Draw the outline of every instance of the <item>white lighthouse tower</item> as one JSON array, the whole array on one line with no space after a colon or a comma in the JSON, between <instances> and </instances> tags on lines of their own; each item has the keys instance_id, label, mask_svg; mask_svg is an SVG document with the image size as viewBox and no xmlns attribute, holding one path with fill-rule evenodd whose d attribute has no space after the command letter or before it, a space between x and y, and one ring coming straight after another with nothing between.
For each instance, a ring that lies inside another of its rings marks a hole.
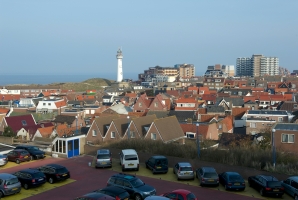
<instances>
[{"instance_id":1,"label":"white lighthouse tower","mask_svg":"<svg viewBox=\"0 0 298 200\"><path fill-rule=\"evenodd\" d=\"M118 61L117 76L117 82L122 82L123 78L123 74L122 63L123 56L122 54L122 50L119 48L117 52L117 53L116 57Z\"/></svg>"}]
</instances>

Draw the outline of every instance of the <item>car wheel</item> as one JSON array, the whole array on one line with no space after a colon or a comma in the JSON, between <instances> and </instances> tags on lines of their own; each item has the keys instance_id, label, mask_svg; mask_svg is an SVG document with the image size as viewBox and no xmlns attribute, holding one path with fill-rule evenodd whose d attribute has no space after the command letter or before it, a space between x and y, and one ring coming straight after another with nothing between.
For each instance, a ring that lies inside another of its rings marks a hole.
<instances>
[{"instance_id":1,"label":"car wheel","mask_svg":"<svg viewBox=\"0 0 298 200\"><path fill-rule=\"evenodd\" d=\"M15 162L17 163L15 164L20 164L20 160L18 159L17 158Z\"/></svg>"},{"instance_id":2,"label":"car wheel","mask_svg":"<svg viewBox=\"0 0 298 200\"><path fill-rule=\"evenodd\" d=\"M260 195L263 196L264 196L264 192L263 189L260 189Z\"/></svg>"},{"instance_id":3,"label":"car wheel","mask_svg":"<svg viewBox=\"0 0 298 200\"><path fill-rule=\"evenodd\" d=\"M227 191L229 189L227 185L225 183L225 190Z\"/></svg>"},{"instance_id":4,"label":"car wheel","mask_svg":"<svg viewBox=\"0 0 298 200\"><path fill-rule=\"evenodd\" d=\"M248 181L248 186L251 187L252 187L252 183L251 185L250 181Z\"/></svg>"},{"instance_id":5,"label":"car wheel","mask_svg":"<svg viewBox=\"0 0 298 200\"><path fill-rule=\"evenodd\" d=\"M149 169L148 165L146 163L146 168Z\"/></svg>"},{"instance_id":6,"label":"car wheel","mask_svg":"<svg viewBox=\"0 0 298 200\"><path fill-rule=\"evenodd\" d=\"M142 199L141 195L137 194L135 196L135 200L142 200Z\"/></svg>"},{"instance_id":7,"label":"car wheel","mask_svg":"<svg viewBox=\"0 0 298 200\"><path fill-rule=\"evenodd\" d=\"M34 158L33 156L30 156L30 159L31 161L35 159Z\"/></svg>"},{"instance_id":8,"label":"car wheel","mask_svg":"<svg viewBox=\"0 0 298 200\"><path fill-rule=\"evenodd\" d=\"M125 170L124 166L123 168L122 166L122 172L126 171Z\"/></svg>"},{"instance_id":9,"label":"car wheel","mask_svg":"<svg viewBox=\"0 0 298 200\"><path fill-rule=\"evenodd\" d=\"M152 169L152 174L155 174L153 167Z\"/></svg>"},{"instance_id":10,"label":"car wheel","mask_svg":"<svg viewBox=\"0 0 298 200\"><path fill-rule=\"evenodd\" d=\"M294 198L296 200L298 200L298 195L296 194L295 193Z\"/></svg>"},{"instance_id":11,"label":"car wheel","mask_svg":"<svg viewBox=\"0 0 298 200\"><path fill-rule=\"evenodd\" d=\"M4 195L0 190L0 198L4 197Z\"/></svg>"},{"instance_id":12,"label":"car wheel","mask_svg":"<svg viewBox=\"0 0 298 200\"><path fill-rule=\"evenodd\" d=\"M23 186L25 190L28 190L29 189L29 185L25 183Z\"/></svg>"},{"instance_id":13,"label":"car wheel","mask_svg":"<svg viewBox=\"0 0 298 200\"><path fill-rule=\"evenodd\" d=\"M175 170L173 168L173 174L175 174Z\"/></svg>"},{"instance_id":14,"label":"car wheel","mask_svg":"<svg viewBox=\"0 0 298 200\"><path fill-rule=\"evenodd\" d=\"M49 178L48 181L50 184L53 184L54 182L53 178Z\"/></svg>"},{"instance_id":15,"label":"car wheel","mask_svg":"<svg viewBox=\"0 0 298 200\"><path fill-rule=\"evenodd\" d=\"M139 171L139 167L138 168L137 166L136 171Z\"/></svg>"}]
</instances>

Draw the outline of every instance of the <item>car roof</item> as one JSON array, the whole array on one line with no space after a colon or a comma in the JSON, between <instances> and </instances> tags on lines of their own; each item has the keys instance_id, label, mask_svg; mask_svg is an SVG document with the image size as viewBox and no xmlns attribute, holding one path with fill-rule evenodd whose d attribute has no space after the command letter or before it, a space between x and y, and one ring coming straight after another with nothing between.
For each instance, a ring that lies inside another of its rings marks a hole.
<instances>
[{"instance_id":1,"label":"car roof","mask_svg":"<svg viewBox=\"0 0 298 200\"><path fill-rule=\"evenodd\" d=\"M278 179L276 177L268 175L259 175L262 177L266 180L269 181L278 181Z\"/></svg>"},{"instance_id":2,"label":"car roof","mask_svg":"<svg viewBox=\"0 0 298 200\"><path fill-rule=\"evenodd\" d=\"M45 168L47 166L55 168L64 168L64 166L56 164L47 164L46 166L45 164Z\"/></svg>"},{"instance_id":3,"label":"car roof","mask_svg":"<svg viewBox=\"0 0 298 200\"><path fill-rule=\"evenodd\" d=\"M241 175L237 172L224 172L228 175Z\"/></svg>"},{"instance_id":4,"label":"car roof","mask_svg":"<svg viewBox=\"0 0 298 200\"><path fill-rule=\"evenodd\" d=\"M20 172L24 172L32 174L34 173L41 172L39 170L33 169L24 169L19 171Z\"/></svg>"},{"instance_id":5,"label":"car roof","mask_svg":"<svg viewBox=\"0 0 298 200\"><path fill-rule=\"evenodd\" d=\"M126 154L127 154L134 153L132 154L136 153L136 150L135 149L123 149L122 152Z\"/></svg>"},{"instance_id":6,"label":"car roof","mask_svg":"<svg viewBox=\"0 0 298 200\"><path fill-rule=\"evenodd\" d=\"M169 200L169 198L162 196L149 196L144 199L146 200Z\"/></svg>"},{"instance_id":7,"label":"car roof","mask_svg":"<svg viewBox=\"0 0 298 200\"><path fill-rule=\"evenodd\" d=\"M15 151L19 152L23 151L28 152L27 150L21 149L14 149L11 151Z\"/></svg>"},{"instance_id":8,"label":"car roof","mask_svg":"<svg viewBox=\"0 0 298 200\"><path fill-rule=\"evenodd\" d=\"M155 155L150 158L161 159L166 159L168 158L162 155Z\"/></svg>"},{"instance_id":9,"label":"car roof","mask_svg":"<svg viewBox=\"0 0 298 200\"><path fill-rule=\"evenodd\" d=\"M215 172L216 171L215 168L211 167L201 167L202 170L210 172Z\"/></svg>"},{"instance_id":10,"label":"car roof","mask_svg":"<svg viewBox=\"0 0 298 200\"><path fill-rule=\"evenodd\" d=\"M37 146L29 145L18 145L15 147L35 147Z\"/></svg>"},{"instance_id":11,"label":"car roof","mask_svg":"<svg viewBox=\"0 0 298 200\"><path fill-rule=\"evenodd\" d=\"M110 186L100 189L101 190L108 191L119 194L125 192L126 192L126 190L122 188L115 186Z\"/></svg>"},{"instance_id":12,"label":"car roof","mask_svg":"<svg viewBox=\"0 0 298 200\"><path fill-rule=\"evenodd\" d=\"M132 180L138 178L136 176L128 174L120 173L113 175L113 177L119 177L123 178L127 180Z\"/></svg>"},{"instance_id":13,"label":"car roof","mask_svg":"<svg viewBox=\"0 0 298 200\"><path fill-rule=\"evenodd\" d=\"M188 162L178 162L178 165L183 167L184 166L193 166Z\"/></svg>"},{"instance_id":14,"label":"car roof","mask_svg":"<svg viewBox=\"0 0 298 200\"><path fill-rule=\"evenodd\" d=\"M292 176L287 179L289 179L294 180L292 181L298 182L298 176Z\"/></svg>"},{"instance_id":15,"label":"car roof","mask_svg":"<svg viewBox=\"0 0 298 200\"><path fill-rule=\"evenodd\" d=\"M0 178L4 179L8 179L15 178L17 177L13 175L8 173L0 173Z\"/></svg>"},{"instance_id":16,"label":"car roof","mask_svg":"<svg viewBox=\"0 0 298 200\"><path fill-rule=\"evenodd\" d=\"M91 192L93 193L89 193L82 196L84 197L97 198L110 199L114 199L114 198L105 194L96 192Z\"/></svg>"},{"instance_id":17,"label":"car roof","mask_svg":"<svg viewBox=\"0 0 298 200\"><path fill-rule=\"evenodd\" d=\"M97 154L109 154L110 152L110 150L108 149L99 149L101 150L97 150Z\"/></svg>"},{"instance_id":18,"label":"car roof","mask_svg":"<svg viewBox=\"0 0 298 200\"><path fill-rule=\"evenodd\" d=\"M177 190L173 190L172 192L186 194L186 195L193 192L191 192L191 191L183 189L175 189Z\"/></svg>"}]
</instances>

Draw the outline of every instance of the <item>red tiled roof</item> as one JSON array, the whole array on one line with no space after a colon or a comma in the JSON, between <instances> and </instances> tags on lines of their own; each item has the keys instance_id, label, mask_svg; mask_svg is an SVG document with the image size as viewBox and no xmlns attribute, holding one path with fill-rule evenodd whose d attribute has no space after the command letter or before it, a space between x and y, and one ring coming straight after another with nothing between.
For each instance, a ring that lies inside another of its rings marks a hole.
<instances>
[{"instance_id":1,"label":"red tiled roof","mask_svg":"<svg viewBox=\"0 0 298 200\"><path fill-rule=\"evenodd\" d=\"M10 109L2 108L0 108L0 113L4 113L7 114L8 113Z\"/></svg>"},{"instance_id":2,"label":"red tiled roof","mask_svg":"<svg viewBox=\"0 0 298 200\"><path fill-rule=\"evenodd\" d=\"M26 130L31 127L36 126L35 120L34 119L32 115L31 114L29 115L23 115L19 116L5 117L5 120L8 126L10 126L14 132L18 132L20 129L24 128Z\"/></svg>"},{"instance_id":3,"label":"red tiled roof","mask_svg":"<svg viewBox=\"0 0 298 200\"><path fill-rule=\"evenodd\" d=\"M58 108L66 106L66 102L64 100L62 101L55 102L56 107Z\"/></svg>"},{"instance_id":4,"label":"red tiled roof","mask_svg":"<svg viewBox=\"0 0 298 200\"><path fill-rule=\"evenodd\" d=\"M233 129L233 118L232 117L234 116L226 116L222 121L222 123L226 126L228 131L231 131L229 130Z\"/></svg>"},{"instance_id":5,"label":"red tiled roof","mask_svg":"<svg viewBox=\"0 0 298 200\"><path fill-rule=\"evenodd\" d=\"M13 95L9 94L0 94L1 98L1 101L5 101L16 100L20 100L20 95L16 94Z\"/></svg>"},{"instance_id":6,"label":"red tiled roof","mask_svg":"<svg viewBox=\"0 0 298 200\"><path fill-rule=\"evenodd\" d=\"M179 98L181 99L177 99L176 102L177 103L197 103L197 100L196 100L192 98Z\"/></svg>"},{"instance_id":7,"label":"red tiled roof","mask_svg":"<svg viewBox=\"0 0 298 200\"><path fill-rule=\"evenodd\" d=\"M237 117L241 117L249 110L251 109L248 108L232 108L232 116Z\"/></svg>"},{"instance_id":8,"label":"red tiled roof","mask_svg":"<svg viewBox=\"0 0 298 200\"><path fill-rule=\"evenodd\" d=\"M55 127L54 126L50 126L48 127L38 128L38 130L42 136L43 137L48 138L51 134L53 131Z\"/></svg>"},{"instance_id":9,"label":"red tiled roof","mask_svg":"<svg viewBox=\"0 0 298 200\"><path fill-rule=\"evenodd\" d=\"M201 115L200 123L201 122L209 122L215 117L212 113L212 115L208 114L205 114Z\"/></svg>"}]
</instances>

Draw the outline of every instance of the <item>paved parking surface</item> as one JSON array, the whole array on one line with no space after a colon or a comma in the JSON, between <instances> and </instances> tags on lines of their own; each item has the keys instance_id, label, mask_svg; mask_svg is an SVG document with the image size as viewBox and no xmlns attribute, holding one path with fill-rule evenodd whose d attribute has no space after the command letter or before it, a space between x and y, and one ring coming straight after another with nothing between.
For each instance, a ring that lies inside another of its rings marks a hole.
<instances>
[{"instance_id":1,"label":"paved parking surface","mask_svg":"<svg viewBox=\"0 0 298 200\"><path fill-rule=\"evenodd\" d=\"M68 168L71 174L71 179L63 182L52 184L46 183L44 186L27 190L22 189L22 190L19 196L14 195L3 198L6 199L26 199L30 200L51 199L74 199L74 198L90 192L96 189L99 189L105 187L107 181L110 176L116 173L121 172L121 168L118 161L114 159L113 167L106 169L96 169L88 164L93 162L93 157L89 156L80 156L71 159L49 158L43 160L39 160L5 168L6 169L0 168L1 172L12 173L21 169L28 168L32 168L51 163L60 164ZM154 186L157 190L157 195L170 191L183 188L191 191L200 199L231 199L235 200L258 199L280 199L278 198L263 198L254 190L248 187L244 192L226 192L222 186L216 187L217 188L202 187L198 186L198 182L197 179L193 181L178 181L171 170L166 174L158 174L154 175L142 164L138 172L133 171L124 172L137 175L139 177L147 184ZM292 199L288 196L284 195L282 199Z\"/></svg>"}]
</instances>

